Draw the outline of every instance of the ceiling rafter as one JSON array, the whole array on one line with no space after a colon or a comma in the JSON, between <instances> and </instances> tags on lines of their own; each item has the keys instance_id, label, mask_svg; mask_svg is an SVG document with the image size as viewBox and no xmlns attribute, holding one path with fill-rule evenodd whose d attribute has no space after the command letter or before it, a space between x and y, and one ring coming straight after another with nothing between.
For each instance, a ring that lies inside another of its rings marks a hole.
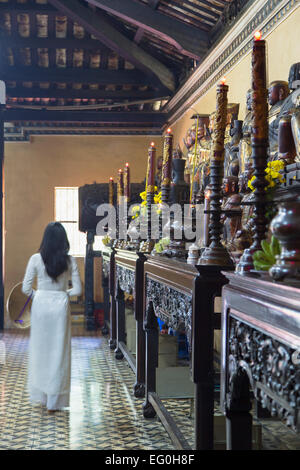
<instances>
[{"instance_id":1,"label":"ceiling rafter","mask_svg":"<svg viewBox=\"0 0 300 470\"><path fill-rule=\"evenodd\" d=\"M151 84L151 79L141 71L137 70L117 70L76 68L76 70L69 68L26 66L9 66L1 68L0 74L1 80L16 81L46 82L65 83L74 83L74 81L81 83L97 83L100 85L112 84L117 85L123 85L127 84L134 85L142 85Z\"/></svg>"},{"instance_id":2,"label":"ceiling rafter","mask_svg":"<svg viewBox=\"0 0 300 470\"><path fill-rule=\"evenodd\" d=\"M61 98L66 99L75 99L118 100L141 99L149 100L150 99L164 100L169 98L171 96L161 91L121 90L117 91L85 89L63 89L53 88L43 89L35 87L29 88L21 87L11 88L7 87L6 92L8 97L13 98L42 98L57 99Z\"/></svg>"},{"instance_id":3,"label":"ceiling rafter","mask_svg":"<svg viewBox=\"0 0 300 470\"><path fill-rule=\"evenodd\" d=\"M200 29L183 23L183 22L168 16L146 5L134 2L131 0L85 0L86 2L103 10L115 16L149 32L154 35L171 44L179 50L182 54L195 59L200 59L208 49L208 34Z\"/></svg>"},{"instance_id":4,"label":"ceiling rafter","mask_svg":"<svg viewBox=\"0 0 300 470\"><path fill-rule=\"evenodd\" d=\"M171 91L175 91L176 83L173 73L164 65L154 57L147 53L136 44L118 31L107 19L102 16L97 14L89 8L82 5L76 0L48 0L50 4L66 15L73 21L76 21L84 27L86 31L93 35L108 47L132 63L138 68L142 70L155 81L162 84Z\"/></svg>"},{"instance_id":5,"label":"ceiling rafter","mask_svg":"<svg viewBox=\"0 0 300 470\"><path fill-rule=\"evenodd\" d=\"M46 122L52 121L59 122L89 122L114 123L136 123L140 125L144 124L151 125L154 127L162 126L166 119L166 114L161 112L143 112L121 111L112 112L106 111L62 111L41 110L23 109L13 109L7 108L4 112L4 120L7 122L37 122L41 121Z\"/></svg>"}]
</instances>

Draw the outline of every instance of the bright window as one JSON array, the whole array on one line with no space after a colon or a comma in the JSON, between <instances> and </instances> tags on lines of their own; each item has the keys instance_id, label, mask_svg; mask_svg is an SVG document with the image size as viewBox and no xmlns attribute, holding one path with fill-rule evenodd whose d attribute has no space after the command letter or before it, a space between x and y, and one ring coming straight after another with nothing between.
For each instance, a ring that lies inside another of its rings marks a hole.
<instances>
[{"instance_id":1,"label":"bright window","mask_svg":"<svg viewBox=\"0 0 300 470\"><path fill-rule=\"evenodd\" d=\"M86 234L79 231L78 225L79 221L78 189L78 187L55 187L55 220L62 223L66 231L70 245L70 249L69 254L75 256L85 256L86 246ZM100 242L99 237L95 237L94 249L96 250Z\"/></svg>"}]
</instances>

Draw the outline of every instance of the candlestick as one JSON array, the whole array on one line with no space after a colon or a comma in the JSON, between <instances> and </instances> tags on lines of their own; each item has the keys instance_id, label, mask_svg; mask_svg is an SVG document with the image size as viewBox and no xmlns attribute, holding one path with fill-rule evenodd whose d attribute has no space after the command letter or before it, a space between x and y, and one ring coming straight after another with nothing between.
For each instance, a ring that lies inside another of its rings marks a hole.
<instances>
[{"instance_id":1,"label":"candlestick","mask_svg":"<svg viewBox=\"0 0 300 470\"><path fill-rule=\"evenodd\" d=\"M147 212L147 240L142 242L141 241L140 250L141 252L150 253L154 246L154 242L151 238L151 208L154 202L155 182L155 168L156 150L155 145L152 141L148 149L147 167L146 178L146 189L145 187L146 192Z\"/></svg>"},{"instance_id":2,"label":"candlestick","mask_svg":"<svg viewBox=\"0 0 300 470\"><path fill-rule=\"evenodd\" d=\"M129 163L127 163L125 164L124 173L124 195L126 198L128 202L130 198L130 172Z\"/></svg>"},{"instance_id":3,"label":"candlestick","mask_svg":"<svg viewBox=\"0 0 300 470\"><path fill-rule=\"evenodd\" d=\"M112 177L110 177L109 182L109 204L112 205L114 204L114 181Z\"/></svg>"},{"instance_id":4,"label":"candlestick","mask_svg":"<svg viewBox=\"0 0 300 470\"><path fill-rule=\"evenodd\" d=\"M261 242L265 237L267 226L267 219L265 215L267 201L265 188L268 184L265 178L265 169L267 165L268 135L268 107L267 96L266 73L266 60L265 41L261 39L261 34L258 30L254 36L252 55L252 89L251 112L251 141L253 165L255 180L252 184L254 187L253 198L250 203L254 205L253 230L253 243L250 248L244 250L243 254L237 266L236 271L241 274L247 273L254 268L253 259L253 255L256 251L261 249Z\"/></svg>"},{"instance_id":5,"label":"candlestick","mask_svg":"<svg viewBox=\"0 0 300 470\"><path fill-rule=\"evenodd\" d=\"M197 152L198 137L199 119L199 115L197 115L196 131L195 144L193 161L192 174L192 176L190 184L190 206L192 202L193 193L194 177L194 175L196 162Z\"/></svg>"},{"instance_id":6,"label":"candlestick","mask_svg":"<svg viewBox=\"0 0 300 470\"><path fill-rule=\"evenodd\" d=\"M148 152L147 174L147 178L146 182L147 186L147 193L150 192L154 193L155 179L155 169L156 151L155 144L152 142L149 147Z\"/></svg>"},{"instance_id":7,"label":"candlestick","mask_svg":"<svg viewBox=\"0 0 300 470\"><path fill-rule=\"evenodd\" d=\"M171 180L172 168L172 162L173 140L173 136L171 133L171 129L169 128L164 138L163 158L162 171L162 181L161 185L162 195L162 203L169 203L169 196Z\"/></svg>"},{"instance_id":8,"label":"candlestick","mask_svg":"<svg viewBox=\"0 0 300 470\"><path fill-rule=\"evenodd\" d=\"M122 169L119 169L118 174L117 194L117 198L118 206L120 203L120 198L124 196L124 174Z\"/></svg>"},{"instance_id":9,"label":"candlestick","mask_svg":"<svg viewBox=\"0 0 300 470\"><path fill-rule=\"evenodd\" d=\"M199 264L206 265L233 266L233 262L227 250L221 243L221 234L223 230L223 226L221 222L221 214L222 184L224 173L224 148L225 132L227 117L227 99L228 87L224 82L223 78L221 82L217 87L215 124L213 136L212 153L210 164L210 184L211 188L210 205L210 223L209 227L211 244L204 251L199 259Z\"/></svg>"}]
</instances>

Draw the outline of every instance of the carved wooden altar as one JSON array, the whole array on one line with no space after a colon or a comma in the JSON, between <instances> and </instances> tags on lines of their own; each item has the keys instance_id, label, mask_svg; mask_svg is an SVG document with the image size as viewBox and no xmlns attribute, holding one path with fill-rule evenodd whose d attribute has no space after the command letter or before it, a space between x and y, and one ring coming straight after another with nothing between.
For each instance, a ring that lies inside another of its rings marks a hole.
<instances>
[{"instance_id":1,"label":"carved wooden altar","mask_svg":"<svg viewBox=\"0 0 300 470\"><path fill-rule=\"evenodd\" d=\"M137 397L143 397L145 393L145 334L143 328L143 271L146 258L144 254L138 252L126 250L116 250L115 259L115 291L116 313L116 347L115 354L117 359L121 359L125 357L136 376L136 382L134 385L134 395ZM136 357L134 357L128 349L126 343L125 318L125 308L124 295L125 293L133 295L134 299L134 315L136 322Z\"/></svg>"},{"instance_id":2,"label":"carved wooden altar","mask_svg":"<svg viewBox=\"0 0 300 470\"><path fill-rule=\"evenodd\" d=\"M144 266L144 327L146 335L146 398L143 408L144 418L153 418L157 413L177 449L190 449L189 445L156 393L155 370L158 364L158 317L175 329L181 321L185 323L190 348L191 366L191 378L195 385L195 449L213 449L214 376L213 357L213 343L214 329L220 329L220 313L214 313L214 298L220 296L222 287L228 281L217 266L191 266L182 261L158 256L148 256Z\"/></svg>"},{"instance_id":3,"label":"carved wooden altar","mask_svg":"<svg viewBox=\"0 0 300 470\"><path fill-rule=\"evenodd\" d=\"M251 449L252 440L251 436L252 422L250 389L256 400L273 415L283 420L296 431L300 430L300 282L292 284L273 282L267 276L263 279L249 275L245 276L228 273L229 284L223 288L222 339L221 405L227 420L227 449Z\"/></svg>"}]
</instances>

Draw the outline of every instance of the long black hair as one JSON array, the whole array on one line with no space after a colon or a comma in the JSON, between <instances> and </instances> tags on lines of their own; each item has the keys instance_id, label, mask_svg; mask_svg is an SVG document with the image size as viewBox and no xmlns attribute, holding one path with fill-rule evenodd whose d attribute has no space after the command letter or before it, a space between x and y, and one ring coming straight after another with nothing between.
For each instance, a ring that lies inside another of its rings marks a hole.
<instances>
[{"instance_id":1,"label":"long black hair","mask_svg":"<svg viewBox=\"0 0 300 470\"><path fill-rule=\"evenodd\" d=\"M68 254L70 247L66 232L62 224L58 222L51 222L46 226L40 248L39 250L45 265L47 274L56 282L58 276L59 276L68 269L70 258Z\"/></svg>"}]
</instances>

